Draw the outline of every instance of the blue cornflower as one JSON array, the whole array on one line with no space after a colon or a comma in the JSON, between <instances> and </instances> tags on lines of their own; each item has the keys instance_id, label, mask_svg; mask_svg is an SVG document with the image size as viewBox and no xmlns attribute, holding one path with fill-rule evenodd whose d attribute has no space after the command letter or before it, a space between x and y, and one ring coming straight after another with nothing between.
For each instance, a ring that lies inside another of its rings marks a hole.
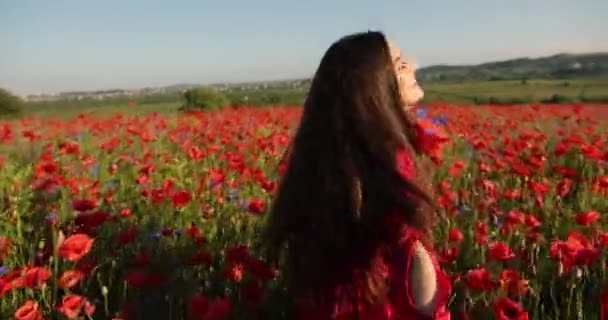
<instances>
[{"instance_id":1,"label":"blue cornflower","mask_svg":"<svg viewBox=\"0 0 608 320\"><path fill-rule=\"evenodd\" d=\"M229 191L227 198L230 201L236 200L238 196L240 190L238 189L233 189Z\"/></svg>"},{"instance_id":2,"label":"blue cornflower","mask_svg":"<svg viewBox=\"0 0 608 320\"><path fill-rule=\"evenodd\" d=\"M115 189L119 184L119 180L113 179L115 180L110 180L106 182L106 188L111 189Z\"/></svg>"},{"instance_id":3,"label":"blue cornflower","mask_svg":"<svg viewBox=\"0 0 608 320\"><path fill-rule=\"evenodd\" d=\"M89 173L94 176L97 177L98 177L100 173L100 169L99 165L96 165L89 168Z\"/></svg>"},{"instance_id":4,"label":"blue cornflower","mask_svg":"<svg viewBox=\"0 0 608 320\"><path fill-rule=\"evenodd\" d=\"M497 221L494 221L495 226L499 228L502 228L504 226L504 222L498 219L495 220Z\"/></svg>"},{"instance_id":5,"label":"blue cornflower","mask_svg":"<svg viewBox=\"0 0 608 320\"><path fill-rule=\"evenodd\" d=\"M46 217L46 220L51 223L54 223L58 221L58 215L56 213L52 213L50 214Z\"/></svg>"},{"instance_id":6,"label":"blue cornflower","mask_svg":"<svg viewBox=\"0 0 608 320\"><path fill-rule=\"evenodd\" d=\"M0 277L1 277L8 273L10 269L9 268L8 266L0 266Z\"/></svg>"},{"instance_id":7,"label":"blue cornflower","mask_svg":"<svg viewBox=\"0 0 608 320\"><path fill-rule=\"evenodd\" d=\"M428 110L424 108L420 108L416 110L416 114L419 119L425 119L428 115Z\"/></svg>"},{"instance_id":8,"label":"blue cornflower","mask_svg":"<svg viewBox=\"0 0 608 320\"><path fill-rule=\"evenodd\" d=\"M220 181L216 180L212 180L211 182L210 180L209 187L209 188L213 189L215 187L220 184Z\"/></svg>"},{"instance_id":9,"label":"blue cornflower","mask_svg":"<svg viewBox=\"0 0 608 320\"><path fill-rule=\"evenodd\" d=\"M174 234L178 237L182 235L183 235L184 231L181 229L176 229L174 232Z\"/></svg>"}]
</instances>

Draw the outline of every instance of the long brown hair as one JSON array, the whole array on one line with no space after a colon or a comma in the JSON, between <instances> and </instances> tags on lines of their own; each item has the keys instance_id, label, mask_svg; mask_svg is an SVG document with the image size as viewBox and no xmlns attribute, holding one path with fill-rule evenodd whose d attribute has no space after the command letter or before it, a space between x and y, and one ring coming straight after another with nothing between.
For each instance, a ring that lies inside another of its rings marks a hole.
<instances>
[{"instance_id":1,"label":"long brown hair","mask_svg":"<svg viewBox=\"0 0 608 320\"><path fill-rule=\"evenodd\" d=\"M318 301L332 299L336 289L347 287L356 282L370 283L368 270L380 247L395 240L386 231L386 217L393 212L404 217L407 225L429 234L431 220L429 210L420 209L431 202L429 197L415 182L405 180L396 169L396 150L403 148L415 151L416 145L413 141L415 134L414 124L400 104L399 88L386 39L381 32L367 32L347 36L334 43L323 56L306 99L300 124L287 154L287 167L270 211L265 229L262 235L263 248L270 259L284 263L284 277L289 296ZM380 291L369 285L365 294L372 299L379 299ZM360 275L353 270L364 270Z\"/></svg>"}]
</instances>

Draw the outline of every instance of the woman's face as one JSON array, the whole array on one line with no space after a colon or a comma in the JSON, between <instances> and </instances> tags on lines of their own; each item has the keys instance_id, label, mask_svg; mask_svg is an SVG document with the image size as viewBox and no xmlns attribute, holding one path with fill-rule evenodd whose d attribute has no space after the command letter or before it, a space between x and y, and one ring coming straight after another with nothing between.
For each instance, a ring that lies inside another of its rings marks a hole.
<instances>
[{"instance_id":1,"label":"woman's face","mask_svg":"<svg viewBox=\"0 0 608 320\"><path fill-rule=\"evenodd\" d=\"M400 92L403 104L407 109L422 99L425 94L418 84L415 77L415 67L411 61L407 61L403 56L401 50L396 45L389 43L390 52L395 69L398 81L399 81Z\"/></svg>"}]
</instances>

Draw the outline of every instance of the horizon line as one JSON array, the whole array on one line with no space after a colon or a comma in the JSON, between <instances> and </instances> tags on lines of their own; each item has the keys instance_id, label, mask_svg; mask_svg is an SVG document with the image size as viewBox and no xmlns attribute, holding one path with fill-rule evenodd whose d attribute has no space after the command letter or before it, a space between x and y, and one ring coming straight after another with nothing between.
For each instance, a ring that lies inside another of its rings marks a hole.
<instances>
[{"instance_id":1,"label":"horizon line","mask_svg":"<svg viewBox=\"0 0 608 320\"><path fill-rule=\"evenodd\" d=\"M77 90L79 89L59 91L17 94L23 98L24 97L36 95L55 95L65 93L85 93L97 91L124 90L122 91L152 89L160 89L183 85L186 86L206 86L229 85L236 85L266 83L292 81L303 81L311 79L312 76L308 76L304 77L298 77L271 79L264 79L248 81L233 81L190 83L186 82L161 85L150 85L137 87L123 88L112 87L89 90ZM487 64L496 63L525 59L539 59L556 57L562 55L587 55L608 54L608 51L582 52L577 52L572 51L568 52L562 52L550 55L528 56L523 56L506 59L488 61L471 64L460 64L438 63L418 68L417 71L428 68L439 67L473 67Z\"/></svg>"}]
</instances>

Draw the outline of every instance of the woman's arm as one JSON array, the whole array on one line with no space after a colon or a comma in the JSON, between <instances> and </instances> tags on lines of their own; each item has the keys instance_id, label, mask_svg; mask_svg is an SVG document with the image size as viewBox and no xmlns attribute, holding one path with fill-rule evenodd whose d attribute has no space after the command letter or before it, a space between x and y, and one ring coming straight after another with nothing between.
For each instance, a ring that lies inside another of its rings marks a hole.
<instances>
[{"instance_id":1,"label":"woman's arm","mask_svg":"<svg viewBox=\"0 0 608 320\"><path fill-rule=\"evenodd\" d=\"M432 316L436 310L437 285L436 272L431 256L421 243L417 242L414 249L414 254L411 259L409 279L409 285L416 309L425 314Z\"/></svg>"}]
</instances>

